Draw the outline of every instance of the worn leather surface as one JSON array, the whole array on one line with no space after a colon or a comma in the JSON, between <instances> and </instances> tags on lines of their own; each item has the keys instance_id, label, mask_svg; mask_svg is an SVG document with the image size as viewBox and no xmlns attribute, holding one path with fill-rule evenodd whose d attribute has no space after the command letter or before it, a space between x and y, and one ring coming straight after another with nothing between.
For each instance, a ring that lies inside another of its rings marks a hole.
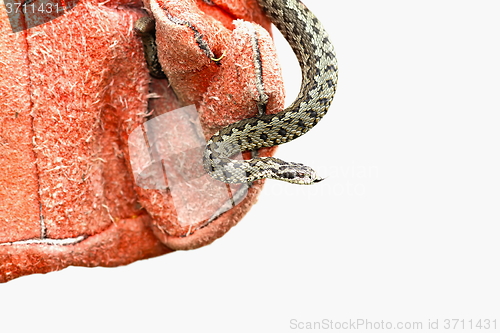
<instances>
[{"instance_id":1,"label":"worn leather surface","mask_svg":"<svg viewBox=\"0 0 500 333\"><path fill-rule=\"evenodd\" d=\"M257 114L257 104L262 98L256 87L256 55L260 59L268 113L279 112L283 107L284 95L280 72L271 38L267 31L271 27L254 0L179 0L140 4L135 2L110 1L104 4L88 1L79 3L64 15L49 22L15 34L11 32L6 12L0 10L0 283L31 273L46 273L72 265L87 266L116 266L182 249L187 250L207 245L223 235L240 220L255 202L263 184L260 180L250 188L243 201L205 226L206 221L181 222L169 189L144 189L137 185L131 168L128 141L131 132L152 117L189 105L195 105L206 140L222 126ZM141 40L133 31L133 22L148 12L156 19L159 56L169 80L151 79L146 68ZM208 191L203 195L186 196L185 201L199 209L216 210L217 198ZM169 143L175 147L184 143L180 136ZM258 55L252 47L253 40L258 40ZM271 155L272 149L261 149L260 154ZM207 46L215 57L207 56Z\"/></svg>"}]
</instances>

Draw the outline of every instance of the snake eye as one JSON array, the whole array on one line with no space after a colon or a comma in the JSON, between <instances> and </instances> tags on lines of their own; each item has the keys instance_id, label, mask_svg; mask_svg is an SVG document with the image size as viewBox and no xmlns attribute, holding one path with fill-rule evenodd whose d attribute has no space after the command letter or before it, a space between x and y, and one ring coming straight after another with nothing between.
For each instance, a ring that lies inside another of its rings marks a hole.
<instances>
[{"instance_id":1,"label":"snake eye","mask_svg":"<svg viewBox=\"0 0 500 333\"><path fill-rule=\"evenodd\" d=\"M292 171L289 171L282 173L282 177L288 179L292 179L296 177L296 173Z\"/></svg>"}]
</instances>

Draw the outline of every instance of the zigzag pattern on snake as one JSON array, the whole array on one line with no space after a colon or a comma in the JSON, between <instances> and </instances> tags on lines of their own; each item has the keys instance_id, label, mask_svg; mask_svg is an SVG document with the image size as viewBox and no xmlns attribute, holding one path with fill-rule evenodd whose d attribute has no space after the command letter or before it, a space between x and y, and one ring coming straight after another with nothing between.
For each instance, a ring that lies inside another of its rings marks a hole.
<instances>
[{"instance_id":1,"label":"zigzag pattern on snake","mask_svg":"<svg viewBox=\"0 0 500 333\"><path fill-rule=\"evenodd\" d=\"M220 130L208 141L203 158L205 170L214 178L227 183L249 183L262 178L270 178L298 184L312 184L322 180L313 169L300 163L286 162L274 157L263 157L246 160L235 160L230 158L240 152L278 145L291 141L306 133L319 122L326 113L335 94L337 82L337 63L333 47L327 33L315 15L298 0L258 0L267 15L280 31L293 49L302 71L302 83L298 97L289 107L276 114L268 114L239 121Z\"/></svg>"}]
</instances>

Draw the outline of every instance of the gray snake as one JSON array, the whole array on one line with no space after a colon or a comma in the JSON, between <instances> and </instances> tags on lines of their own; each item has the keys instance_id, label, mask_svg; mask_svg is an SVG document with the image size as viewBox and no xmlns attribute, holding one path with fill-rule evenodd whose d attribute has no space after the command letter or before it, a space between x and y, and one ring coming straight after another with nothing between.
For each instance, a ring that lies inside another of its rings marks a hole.
<instances>
[{"instance_id":1,"label":"gray snake","mask_svg":"<svg viewBox=\"0 0 500 333\"><path fill-rule=\"evenodd\" d=\"M312 12L298 0L258 0L265 13L286 39L297 57L302 73L302 83L297 99L288 107L277 114L266 114L242 120L225 127L212 136L207 143L203 156L204 169L211 177L226 183L250 183L261 178L270 178L298 184L313 184L322 180L313 169L300 163L286 162L274 157L256 157L249 160L237 160L230 158L243 151L255 151L262 147L269 147L282 144L293 140L306 133L319 122L326 113L335 94L337 82L337 63L333 47L323 26ZM152 42L143 38L145 47L151 48Z\"/></svg>"},{"instance_id":2,"label":"gray snake","mask_svg":"<svg viewBox=\"0 0 500 333\"><path fill-rule=\"evenodd\" d=\"M298 184L312 184L322 180L312 168L293 162L286 162L274 157L259 157L248 160L235 160L230 158L240 152L278 145L291 141L306 133L319 122L328 110L336 90L337 80L337 64L334 50L327 33L315 15L298 0L258 0L260 4L271 21L281 32L295 53L302 71L302 84L297 98L289 107L276 114L269 114L242 120L225 127L211 137L207 144L203 158L205 170L214 178L227 183L247 183L264 178L270 178Z\"/></svg>"}]
</instances>

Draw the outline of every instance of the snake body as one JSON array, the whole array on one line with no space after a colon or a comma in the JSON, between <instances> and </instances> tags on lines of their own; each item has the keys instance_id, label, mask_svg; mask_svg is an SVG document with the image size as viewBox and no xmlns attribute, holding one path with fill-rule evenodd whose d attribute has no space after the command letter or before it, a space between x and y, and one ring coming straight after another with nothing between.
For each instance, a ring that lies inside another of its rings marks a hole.
<instances>
[{"instance_id":1,"label":"snake body","mask_svg":"<svg viewBox=\"0 0 500 333\"><path fill-rule=\"evenodd\" d=\"M158 59L157 48L155 36L155 21L152 17L144 16L137 20L134 25L135 30L141 37L144 49L145 58L146 60L150 75L158 79L165 79L166 77L163 71L160 63Z\"/></svg>"},{"instance_id":2,"label":"snake body","mask_svg":"<svg viewBox=\"0 0 500 333\"><path fill-rule=\"evenodd\" d=\"M262 178L270 178L298 184L312 184L322 180L313 169L300 163L288 162L272 157L258 157L247 160L237 160L230 158L238 153L249 150L254 151L262 147L269 147L289 142L306 133L319 122L326 113L335 94L337 82L337 64L334 50L327 33L315 15L298 0L258 0L266 14L283 35L295 53L302 71L302 84L297 98L289 107L276 114L267 114L239 121L222 129L210 138L204 151L203 162L205 170L214 178L227 183L249 183Z\"/></svg>"}]
</instances>

